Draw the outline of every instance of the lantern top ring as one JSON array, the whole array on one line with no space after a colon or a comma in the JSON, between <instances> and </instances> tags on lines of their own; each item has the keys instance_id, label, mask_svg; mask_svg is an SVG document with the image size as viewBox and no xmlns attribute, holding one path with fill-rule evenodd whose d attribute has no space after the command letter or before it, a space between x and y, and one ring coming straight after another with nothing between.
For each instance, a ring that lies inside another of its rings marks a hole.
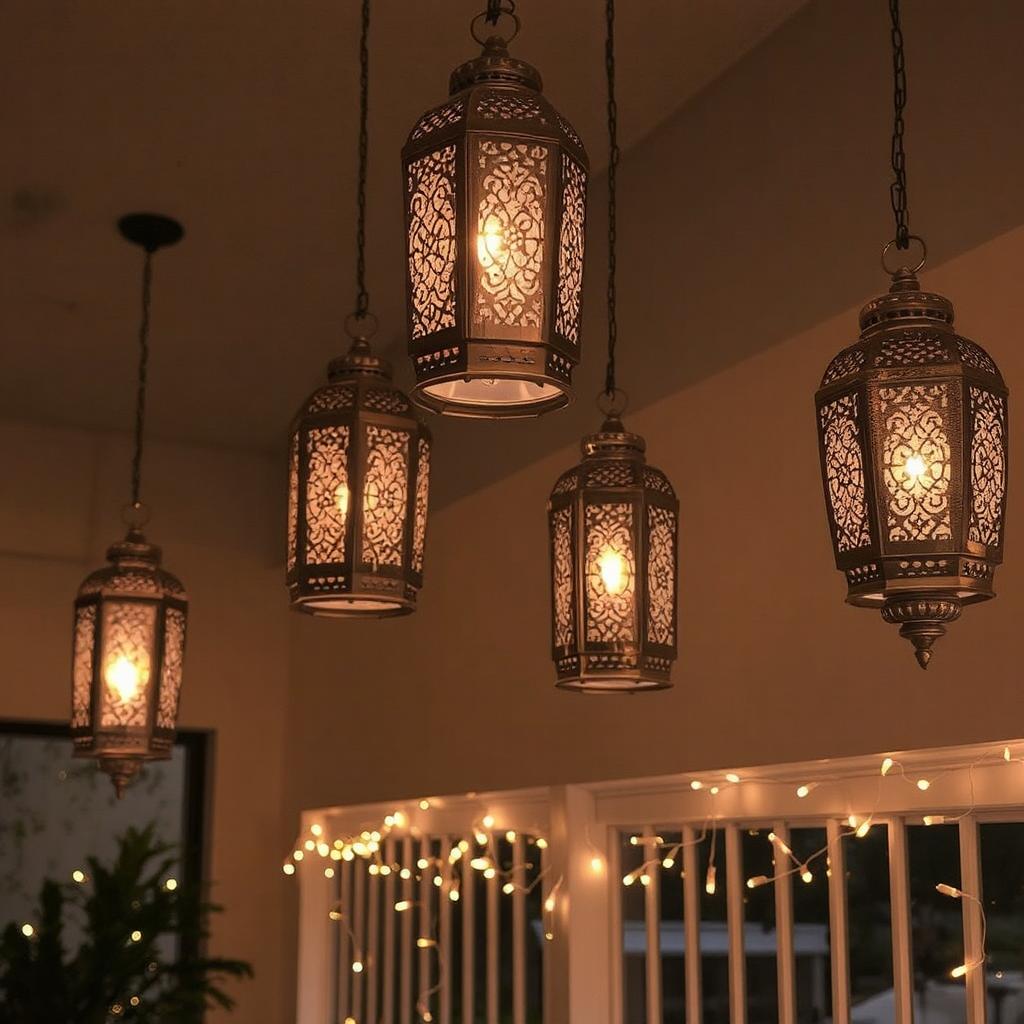
<instances>
[{"instance_id":1,"label":"lantern top ring","mask_svg":"<svg viewBox=\"0 0 1024 1024\"><path fill-rule=\"evenodd\" d=\"M511 19L513 23L512 31L508 36L499 36L506 45L512 41L520 33L521 23L519 18L510 7L503 6L500 14ZM487 17L487 12L481 12L473 18L470 24L470 32L473 39L483 47L487 44L488 38L481 38L477 28L479 22ZM497 33L497 23L493 27L495 36Z\"/></svg>"},{"instance_id":2,"label":"lantern top ring","mask_svg":"<svg viewBox=\"0 0 1024 1024\"><path fill-rule=\"evenodd\" d=\"M136 530L140 529L148 523L150 518L150 511L149 506L139 500L138 502L128 503L123 506L121 512L121 519L123 524L131 529Z\"/></svg>"},{"instance_id":3,"label":"lantern top ring","mask_svg":"<svg viewBox=\"0 0 1024 1024\"><path fill-rule=\"evenodd\" d=\"M596 404L599 411L606 417L621 417L628 407L629 397L627 392L620 388L616 387L611 391L601 391L597 397Z\"/></svg>"},{"instance_id":4,"label":"lantern top ring","mask_svg":"<svg viewBox=\"0 0 1024 1024\"><path fill-rule=\"evenodd\" d=\"M355 341L368 341L376 335L379 325L379 321L375 314L368 312L363 313L355 312L347 315L344 326L346 334Z\"/></svg>"},{"instance_id":5,"label":"lantern top ring","mask_svg":"<svg viewBox=\"0 0 1024 1024\"><path fill-rule=\"evenodd\" d=\"M921 248L921 256L919 262L912 268L901 266L894 269L888 265L887 258L893 247L898 245L898 239L891 240L883 247L881 258L881 265L887 274L894 276L903 271L908 271L914 275L924 267L927 257L927 249L925 241L918 235L911 234L907 236L908 240L913 240L919 243Z\"/></svg>"}]
</instances>

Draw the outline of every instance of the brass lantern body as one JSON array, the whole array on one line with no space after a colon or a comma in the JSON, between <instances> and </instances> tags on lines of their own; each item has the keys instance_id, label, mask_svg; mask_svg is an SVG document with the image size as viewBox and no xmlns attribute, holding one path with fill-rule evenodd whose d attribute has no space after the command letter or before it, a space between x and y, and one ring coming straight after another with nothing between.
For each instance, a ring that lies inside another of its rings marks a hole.
<instances>
[{"instance_id":1,"label":"brass lantern body","mask_svg":"<svg viewBox=\"0 0 1024 1024\"><path fill-rule=\"evenodd\" d=\"M290 439L287 576L291 605L296 610L324 616L381 617L412 613L422 581L427 519L431 436L415 415L409 398L392 383L389 363L371 354L366 342L357 341L348 355L331 363L328 382L305 402L293 422Z\"/></svg>"},{"instance_id":2,"label":"brass lantern body","mask_svg":"<svg viewBox=\"0 0 1024 1024\"><path fill-rule=\"evenodd\" d=\"M599 433L585 437L582 443L583 461L559 477L548 503L551 558L553 656L559 688L595 693L634 692L667 688L677 648L676 582L678 575L678 501L667 476L645 462L643 438L625 431L618 417L608 417Z\"/></svg>"},{"instance_id":3,"label":"brass lantern body","mask_svg":"<svg viewBox=\"0 0 1024 1024\"><path fill-rule=\"evenodd\" d=\"M540 415L570 402L572 369L579 362L588 159L578 134L541 94L541 77L532 66L510 57L502 40L490 39L480 57L454 69L448 101L419 118L403 150L408 251L407 290L409 349L416 373L415 402L433 411L458 416L498 418Z\"/></svg>"},{"instance_id":4,"label":"brass lantern body","mask_svg":"<svg viewBox=\"0 0 1024 1024\"><path fill-rule=\"evenodd\" d=\"M108 550L109 565L90 574L82 584L75 602L71 731L76 757L97 758L100 767L111 776L119 796L144 761L169 759L175 734L184 655L187 614L187 599L181 581L160 567L160 549L146 542L139 530L131 529L125 539Z\"/></svg>"},{"instance_id":5,"label":"brass lantern body","mask_svg":"<svg viewBox=\"0 0 1024 1024\"><path fill-rule=\"evenodd\" d=\"M992 598L994 569L1002 561L1008 455L1007 390L995 362L980 346L954 332L954 308L946 297L922 291L914 273L904 269L894 274L891 291L867 304L860 314L861 339L831 360L816 397L820 453L827 512L837 566L846 576L850 604L877 608L913 644L919 664L926 668L935 642L966 605Z\"/></svg>"}]
</instances>

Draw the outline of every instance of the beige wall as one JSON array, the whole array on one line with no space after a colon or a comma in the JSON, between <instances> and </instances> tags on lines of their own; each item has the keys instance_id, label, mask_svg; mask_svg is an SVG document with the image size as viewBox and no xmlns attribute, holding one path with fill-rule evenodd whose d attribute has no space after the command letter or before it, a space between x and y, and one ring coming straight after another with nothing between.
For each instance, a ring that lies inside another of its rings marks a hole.
<instances>
[{"instance_id":1,"label":"beige wall","mask_svg":"<svg viewBox=\"0 0 1024 1024\"><path fill-rule=\"evenodd\" d=\"M209 860L213 898L227 909L216 922L211 951L252 961L256 980L238 988L238 1020L253 1024L279 1024L291 1015L291 997L284 994L286 895L279 869L280 853L290 839L281 817L284 765L287 617L279 560L280 542L276 521L278 472L275 460L232 452L151 443L145 461L144 495L154 511L149 537L164 548L165 564L185 582L192 603L180 724L216 730ZM0 502L0 660L5 670L0 692L0 716L64 721L68 719L71 603L84 574L103 563L106 546L124 531L118 520L128 484L129 449L125 437L59 430L8 422L0 424L0 464L3 468Z\"/></svg>"}]
</instances>

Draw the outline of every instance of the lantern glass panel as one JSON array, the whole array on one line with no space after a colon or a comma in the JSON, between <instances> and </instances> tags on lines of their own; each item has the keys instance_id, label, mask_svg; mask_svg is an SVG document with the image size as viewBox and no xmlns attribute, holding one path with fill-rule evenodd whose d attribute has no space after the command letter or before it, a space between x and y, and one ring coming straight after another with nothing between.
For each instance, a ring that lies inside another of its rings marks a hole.
<instances>
[{"instance_id":1,"label":"lantern glass panel","mask_svg":"<svg viewBox=\"0 0 1024 1024\"><path fill-rule=\"evenodd\" d=\"M348 480L348 465L349 427L341 425L310 427L306 437L306 456L307 468L305 514L305 558L307 562L327 563L340 562L345 560L350 499Z\"/></svg>"},{"instance_id":2,"label":"lantern glass panel","mask_svg":"<svg viewBox=\"0 0 1024 1024\"><path fill-rule=\"evenodd\" d=\"M408 506L408 461L409 433L369 423L365 429L366 463L363 503L362 561L374 565L402 566L404 560L404 545Z\"/></svg>"},{"instance_id":3,"label":"lantern glass panel","mask_svg":"<svg viewBox=\"0 0 1024 1024\"><path fill-rule=\"evenodd\" d=\"M93 603L76 607L73 647L73 676L71 728L88 730L91 726L92 716L92 690L94 671L94 649L97 606Z\"/></svg>"},{"instance_id":4,"label":"lantern glass panel","mask_svg":"<svg viewBox=\"0 0 1024 1024\"><path fill-rule=\"evenodd\" d=\"M675 644L676 558L677 523L675 514L671 509L652 505L647 507L648 523L648 602L647 641L673 648Z\"/></svg>"},{"instance_id":5,"label":"lantern glass panel","mask_svg":"<svg viewBox=\"0 0 1024 1024\"><path fill-rule=\"evenodd\" d=\"M636 560L633 533L633 505L627 502L587 503L584 514L586 541L586 629L588 641L604 643L630 642L636 639Z\"/></svg>"},{"instance_id":6,"label":"lantern glass panel","mask_svg":"<svg viewBox=\"0 0 1024 1024\"><path fill-rule=\"evenodd\" d=\"M155 661L157 606L149 602L106 600L102 604L100 671L101 678L100 729L115 728L146 729L148 722L151 683Z\"/></svg>"},{"instance_id":7,"label":"lantern glass panel","mask_svg":"<svg viewBox=\"0 0 1024 1024\"><path fill-rule=\"evenodd\" d=\"M186 618L185 613L176 608L166 608L164 615L164 637L163 654L160 679L160 691L156 719L157 729L174 730L176 726L184 657Z\"/></svg>"},{"instance_id":8,"label":"lantern glass panel","mask_svg":"<svg viewBox=\"0 0 1024 1024\"><path fill-rule=\"evenodd\" d=\"M976 385L970 388L971 428L971 454L970 477L971 500L968 538L971 542L993 548L1001 548L1007 471L1006 454L1006 399Z\"/></svg>"}]
</instances>

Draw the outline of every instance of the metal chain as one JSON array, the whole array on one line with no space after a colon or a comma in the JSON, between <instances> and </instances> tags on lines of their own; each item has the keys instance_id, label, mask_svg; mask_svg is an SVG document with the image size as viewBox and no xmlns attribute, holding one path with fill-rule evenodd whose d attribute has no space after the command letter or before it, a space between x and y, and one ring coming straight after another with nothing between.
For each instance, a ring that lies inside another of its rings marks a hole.
<instances>
[{"instance_id":1,"label":"metal chain","mask_svg":"<svg viewBox=\"0 0 1024 1024\"><path fill-rule=\"evenodd\" d=\"M606 14L607 28L605 54L607 85L607 119L609 142L608 188L608 276L607 285L608 357L605 380L605 394L614 397L616 389L615 364L615 354L617 338L616 301L616 199L617 171L620 153L617 138L617 108L615 94L615 67L614 34L615 6L614 0L606 0Z\"/></svg>"},{"instance_id":2,"label":"metal chain","mask_svg":"<svg viewBox=\"0 0 1024 1024\"><path fill-rule=\"evenodd\" d=\"M357 254L356 267L357 288L355 316L363 319L369 311L369 295L366 284L366 205L368 146L368 112L369 60L368 39L370 20L370 0L362 0L362 22L360 42L360 120L358 144L357 224L356 241Z\"/></svg>"},{"instance_id":3,"label":"metal chain","mask_svg":"<svg viewBox=\"0 0 1024 1024\"><path fill-rule=\"evenodd\" d=\"M492 25L496 25L503 13L514 16L516 7L515 0L488 0L485 16L485 21Z\"/></svg>"},{"instance_id":4,"label":"metal chain","mask_svg":"<svg viewBox=\"0 0 1024 1024\"><path fill-rule=\"evenodd\" d=\"M904 123L903 112L906 104L907 92L903 37L900 16L900 0L889 0L893 57L894 93L894 121L891 148L891 162L894 178L890 186L890 196L896 231L895 237L897 248L903 250L909 248L908 203L907 199L906 160L904 145Z\"/></svg>"},{"instance_id":5,"label":"metal chain","mask_svg":"<svg viewBox=\"0 0 1024 1024\"><path fill-rule=\"evenodd\" d=\"M137 508L140 504L141 474L141 466L143 454L143 443L149 347L149 339L153 251L147 247L144 257L141 298L141 317L139 331L140 357L138 371L134 448L131 478L131 494L132 506Z\"/></svg>"}]
</instances>

